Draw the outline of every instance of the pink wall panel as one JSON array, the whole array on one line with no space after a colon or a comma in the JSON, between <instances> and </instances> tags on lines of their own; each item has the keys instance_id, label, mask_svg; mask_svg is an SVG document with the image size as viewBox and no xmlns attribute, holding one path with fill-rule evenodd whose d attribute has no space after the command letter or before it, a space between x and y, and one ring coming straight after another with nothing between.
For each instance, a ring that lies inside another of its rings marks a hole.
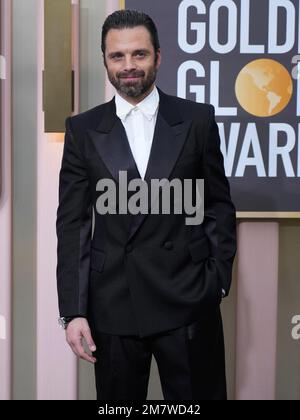
<instances>
[{"instance_id":1,"label":"pink wall panel","mask_svg":"<svg viewBox=\"0 0 300 420\"><path fill-rule=\"evenodd\" d=\"M277 314L278 267L279 237L279 224L275 222L245 222L240 223L239 229L238 264L237 323L236 354L236 399L241 400L253 400L262 399L271 400L275 399L276 361Z\"/></svg>"},{"instance_id":2,"label":"pink wall panel","mask_svg":"<svg viewBox=\"0 0 300 420\"><path fill-rule=\"evenodd\" d=\"M1 23L0 25L2 44L1 50L4 57L1 58L2 64L2 77L5 77L5 82L2 81L2 98L1 96L3 114L2 115L2 154L1 152L2 161L0 166L2 171L1 177L2 189L0 200L0 400L11 399L11 292L11 283L12 269L11 265L12 251L12 182L11 177L12 173L11 156L11 0L2 0L2 6Z\"/></svg>"}]
</instances>

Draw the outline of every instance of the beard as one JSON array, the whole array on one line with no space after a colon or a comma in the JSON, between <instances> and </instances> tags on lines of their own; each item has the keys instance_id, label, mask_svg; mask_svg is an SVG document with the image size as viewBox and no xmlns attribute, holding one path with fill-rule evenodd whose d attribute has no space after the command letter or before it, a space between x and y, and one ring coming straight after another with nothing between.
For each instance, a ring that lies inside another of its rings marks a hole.
<instances>
[{"instance_id":1,"label":"beard","mask_svg":"<svg viewBox=\"0 0 300 420\"><path fill-rule=\"evenodd\" d=\"M147 92L156 80L157 71L156 67L153 66L149 71L147 75L144 71L140 70L129 72L119 72L115 75L107 69L108 78L111 83L119 93L123 93L125 95L129 97L138 97L142 95ZM125 77L140 77L139 79L131 81L126 81Z\"/></svg>"}]
</instances>

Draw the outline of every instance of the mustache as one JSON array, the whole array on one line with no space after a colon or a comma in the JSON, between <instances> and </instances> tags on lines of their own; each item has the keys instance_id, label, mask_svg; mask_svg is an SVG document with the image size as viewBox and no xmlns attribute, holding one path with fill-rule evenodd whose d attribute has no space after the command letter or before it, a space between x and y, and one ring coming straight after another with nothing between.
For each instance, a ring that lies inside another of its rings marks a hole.
<instances>
[{"instance_id":1,"label":"mustache","mask_svg":"<svg viewBox=\"0 0 300 420\"><path fill-rule=\"evenodd\" d=\"M145 74L145 72L141 71L136 71L134 72L119 72L117 75L118 78L131 77L143 77Z\"/></svg>"}]
</instances>

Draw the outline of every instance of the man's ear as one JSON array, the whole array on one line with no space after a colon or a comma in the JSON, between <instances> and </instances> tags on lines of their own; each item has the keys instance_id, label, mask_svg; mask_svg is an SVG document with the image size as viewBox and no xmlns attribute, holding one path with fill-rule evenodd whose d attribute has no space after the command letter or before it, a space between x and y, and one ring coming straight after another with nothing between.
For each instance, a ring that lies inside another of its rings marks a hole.
<instances>
[{"instance_id":1,"label":"man's ear","mask_svg":"<svg viewBox=\"0 0 300 420\"><path fill-rule=\"evenodd\" d=\"M159 65L160 67L161 61L161 51L159 48L156 52L155 61L155 63L158 69Z\"/></svg>"},{"instance_id":2,"label":"man's ear","mask_svg":"<svg viewBox=\"0 0 300 420\"><path fill-rule=\"evenodd\" d=\"M107 68L106 59L105 61L105 56L106 55L102 54L103 63L105 68Z\"/></svg>"}]
</instances>

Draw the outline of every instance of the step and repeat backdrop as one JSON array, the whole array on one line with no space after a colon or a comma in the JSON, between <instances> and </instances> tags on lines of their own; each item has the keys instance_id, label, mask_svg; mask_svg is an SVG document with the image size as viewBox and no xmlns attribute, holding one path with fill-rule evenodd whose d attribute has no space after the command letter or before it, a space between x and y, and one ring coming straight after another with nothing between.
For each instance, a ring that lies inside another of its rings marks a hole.
<instances>
[{"instance_id":1,"label":"step and repeat backdrop","mask_svg":"<svg viewBox=\"0 0 300 420\"><path fill-rule=\"evenodd\" d=\"M159 72L157 84L166 92L184 98L214 105L220 134L225 170L231 185L232 197L240 216L271 217L300 217L300 211L300 73L300 0L174 0L160 1L125 0L125 8L144 11L152 17L158 27L163 61Z\"/></svg>"}]
</instances>

